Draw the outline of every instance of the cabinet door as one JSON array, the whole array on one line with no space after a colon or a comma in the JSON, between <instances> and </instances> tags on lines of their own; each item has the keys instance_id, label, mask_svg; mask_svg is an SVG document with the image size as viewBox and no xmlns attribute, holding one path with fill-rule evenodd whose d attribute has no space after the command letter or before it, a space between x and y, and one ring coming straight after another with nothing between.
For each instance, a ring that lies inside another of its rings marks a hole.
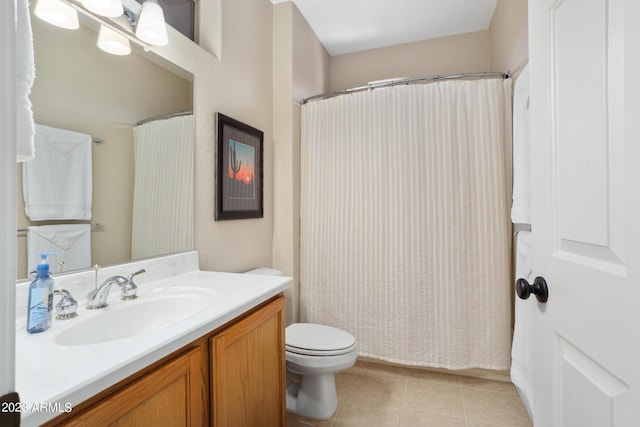
<instances>
[{"instance_id":1,"label":"cabinet door","mask_svg":"<svg viewBox=\"0 0 640 427\"><path fill-rule=\"evenodd\" d=\"M210 341L211 351L211 409L213 425L220 427L276 427L285 425L285 376L284 297L281 296L212 337Z\"/></svg>"},{"instance_id":2,"label":"cabinet door","mask_svg":"<svg viewBox=\"0 0 640 427\"><path fill-rule=\"evenodd\" d=\"M176 358L154 370L120 391L114 393L63 424L70 426L129 426L133 427L146 426L204 426L206 422L206 383L202 371L202 348L196 348Z\"/></svg>"}]
</instances>

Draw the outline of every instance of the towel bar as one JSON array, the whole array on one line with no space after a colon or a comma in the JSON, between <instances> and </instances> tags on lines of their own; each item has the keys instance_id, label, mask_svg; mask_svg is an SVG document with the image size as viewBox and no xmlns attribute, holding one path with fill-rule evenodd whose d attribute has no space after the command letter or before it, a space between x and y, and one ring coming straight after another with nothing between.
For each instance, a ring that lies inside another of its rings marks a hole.
<instances>
[{"instance_id":1,"label":"towel bar","mask_svg":"<svg viewBox=\"0 0 640 427\"><path fill-rule=\"evenodd\" d=\"M102 231L105 227L105 225L101 223L94 223L96 224L91 224L91 231ZM21 235L26 234L26 232L29 230L25 228L21 228L23 229L17 229L17 235Z\"/></svg>"}]
</instances>

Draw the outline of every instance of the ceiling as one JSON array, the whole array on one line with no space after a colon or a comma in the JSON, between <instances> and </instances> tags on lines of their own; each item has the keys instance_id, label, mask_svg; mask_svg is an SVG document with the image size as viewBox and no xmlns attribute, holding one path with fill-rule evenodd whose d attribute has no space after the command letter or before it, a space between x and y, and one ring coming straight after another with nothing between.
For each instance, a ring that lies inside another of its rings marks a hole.
<instances>
[{"instance_id":1,"label":"ceiling","mask_svg":"<svg viewBox=\"0 0 640 427\"><path fill-rule=\"evenodd\" d=\"M488 29L498 0L272 0L273 4L291 1L296 5L328 52L332 56L406 43Z\"/></svg>"}]
</instances>

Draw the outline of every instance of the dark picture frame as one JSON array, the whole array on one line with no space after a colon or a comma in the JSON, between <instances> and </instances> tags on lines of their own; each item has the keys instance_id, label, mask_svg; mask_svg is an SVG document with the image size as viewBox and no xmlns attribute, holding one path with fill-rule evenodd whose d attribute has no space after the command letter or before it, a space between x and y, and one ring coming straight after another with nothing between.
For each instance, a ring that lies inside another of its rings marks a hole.
<instances>
[{"instance_id":1,"label":"dark picture frame","mask_svg":"<svg viewBox=\"0 0 640 427\"><path fill-rule=\"evenodd\" d=\"M221 113L217 113L217 140L216 207L215 220L221 220L263 218L263 132L257 129Z\"/></svg>"}]
</instances>

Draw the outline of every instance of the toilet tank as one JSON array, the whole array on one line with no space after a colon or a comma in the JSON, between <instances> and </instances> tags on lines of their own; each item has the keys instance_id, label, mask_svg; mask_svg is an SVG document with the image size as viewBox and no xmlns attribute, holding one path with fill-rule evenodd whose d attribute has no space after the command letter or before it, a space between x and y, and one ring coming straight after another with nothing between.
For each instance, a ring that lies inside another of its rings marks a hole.
<instances>
[{"instance_id":1,"label":"toilet tank","mask_svg":"<svg viewBox=\"0 0 640 427\"><path fill-rule=\"evenodd\" d=\"M287 307L285 311L286 315L285 324L289 325L297 321L297 317L293 315L294 311L295 310L291 307L295 307L295 297L293 291L293 286L291 283L288 288L284 292L286 302L285 303ZM284 276L284 272L280 270L272 268L265 267L261 267L245 272L244 274L260 275L269 276Z\"/></svg>"},{"instance_id":2,"label":"toilet tank","mask_svg":"<svg viewBox=\"0 0 640 427\"><path fill-rule=\"evenodd\" d=\"M281 270L270 268L265 267L261 267L245 272L245 274L267 275L274 276L283 276L284 274Z\"/></svg>"}]
</instances>

